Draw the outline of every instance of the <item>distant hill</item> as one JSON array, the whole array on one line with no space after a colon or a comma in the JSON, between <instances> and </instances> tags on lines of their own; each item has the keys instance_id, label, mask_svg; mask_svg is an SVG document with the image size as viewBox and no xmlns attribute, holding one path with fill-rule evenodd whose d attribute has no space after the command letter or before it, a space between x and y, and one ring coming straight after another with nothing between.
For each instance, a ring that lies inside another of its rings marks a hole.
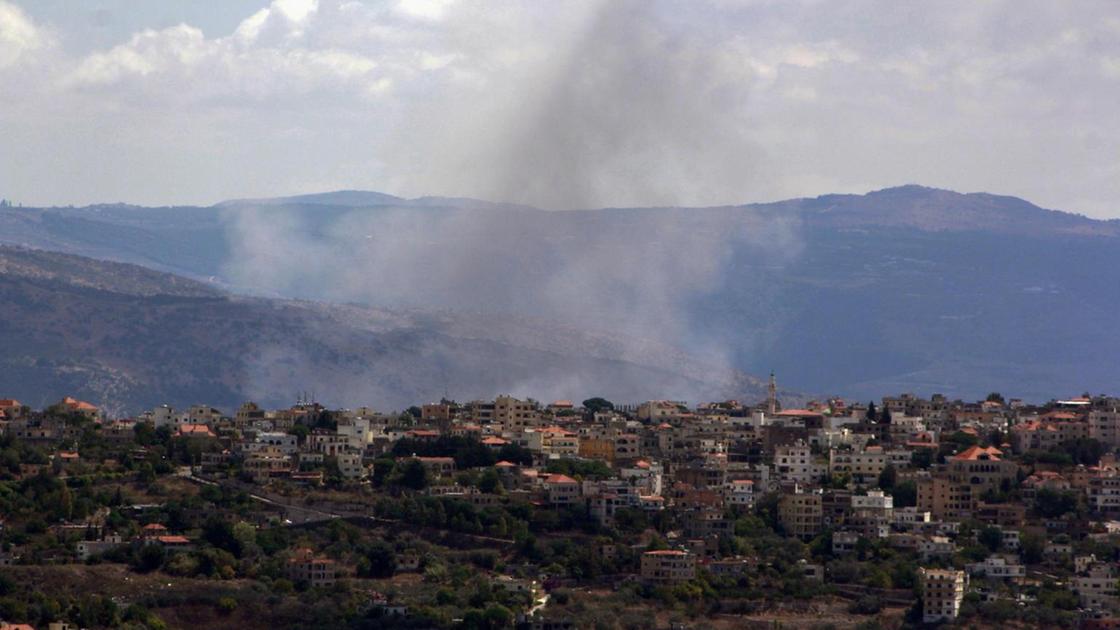
<instances>
[{"instance_id":1,"label":"distant hill","mask_svg":"<svg viewBox=\"0 0 1120 630\"><path fill-rule=\"evenodd\" d=\"M904 186L858 195L831 195L772 203L704 208L614 208L590 211L544 211L452 198L401 200L370 206L379 193L338 193L272 202L233 202L210 208L142 208L126 206L0 210L0 241L143 265L200 280L239 293L479 314L478 327L496 334L504 315L565 322L570 330L607 330L713 357L747 373L777 372L781 382L793 389L866 398L900 390L977 397L993 390L1029 398L1114 389L1120 381L1120 338L1114 322L1120 309L1120 221L1101 221L1039 207L1014 197Z\"/></svg>"},{"instance_id":2,"label":"distant hill","mask_svg":"<svg viewBox=\"0 0 1120 630\"><path fill-rule=\"evenodd\" d=\"M763 382L732 370L720 369L661 344L646 342L640 345L613 335L598 335L526 318L496 318L463 314L412 312L234 296L193 281L137 267L48 252L0 246L0 392L38 407L70 394L96 402L117 413L138 411L165 402L180 406L204 402L229 408L250 399L269 405L289 404L300 391L314 392L326 404L394 409L439 398L446 394L463 399L506 393L561 397L602 395L626 402L666 395L687 398L765 397Z\"/></svg>"},{"instance_id":3,"label":"distant hill","mask_svg":"<svg viewBox=\"0 0 1120 630\"><path fill-rule=\"evenodd\" d=\"M269 206L306 204L313 205L356 207L365 207L389 205L405 202L402 198L383 193L368 191L346 190L332 192L281 197L253 199L239 199L223 201L215 205L222 207L253 205L265 205Z\"/></svg>"},{"instance_id":4,"label":"distant hill","mask_svg":"<svg viewBox=\"0 0 1120 630\"><path fill-rule=\"evenodd\" d=\"M341 208L374 208L381 207L404 208L449 208L483 210L536 210L536 208L517 204L494 202L462 197L427 196L409 199L372 191L345 190L332 192L269 198L227 200L214 205L218 208L236 208L285 206L292 207L321 206Z\"/></svg>"}]
</instances>

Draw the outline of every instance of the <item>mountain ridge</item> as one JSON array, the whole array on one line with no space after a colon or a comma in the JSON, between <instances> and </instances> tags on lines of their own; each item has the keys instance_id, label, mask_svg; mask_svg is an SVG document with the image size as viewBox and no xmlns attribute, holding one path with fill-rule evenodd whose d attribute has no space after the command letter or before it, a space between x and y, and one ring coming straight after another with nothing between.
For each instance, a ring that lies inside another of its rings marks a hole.
<instances>
[{"instance_id":1,"label":"mountain ridge","mask_svg":"<svg viewBox=\"0 0 1120 630\"><path fill-rule=\"evenodd\" d=\"M967 397L983 396L994 389L1027 399L1107 387L1120 380L1120 368L1102 358L1120 350L1113 320L1120 307L1119 220L1104 221L1044 209L1014 197L907 186L860 195L830 195L766 204L701 208L621 208L590 211L506 211L500 208L386 206L371 208L306 205L247 207L0 209L0 241L141 265L250 295L354 303L391 309L488 313L478 325L496 334L498 315L539 318L577 329L597 329L665 342L756 375L775 370L790 389L862 397L905 389Z\"/></svg>"}]
</instances>

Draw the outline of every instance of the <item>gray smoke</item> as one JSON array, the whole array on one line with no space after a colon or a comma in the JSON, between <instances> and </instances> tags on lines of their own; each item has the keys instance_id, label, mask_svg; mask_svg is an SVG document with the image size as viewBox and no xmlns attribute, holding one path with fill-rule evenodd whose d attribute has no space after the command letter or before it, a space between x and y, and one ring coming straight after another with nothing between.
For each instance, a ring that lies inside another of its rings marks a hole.
<instances>
[{"instance_id":1,"label":"gray smoke","mask_svg":"<svg viewBox=\"0 0 1120 630\"><path fill-rule=\"evenodd\" d=\"M234 283L284 295L403 308L419 307L534 316L617 336L621 354L647 352L650 341L687 350L712 366L711 381L728 380L734 362L724 340L711 333L691 305L725 286L736 255L783 265L800 253L799 225L785 219L764 219L744 209L575 211L409 208L358 209L328 216L317 210L264 207L227 210L231 242L242 244L226 271ZM425 120L402 128L439 130L399 139L394 151L429 156L405 189L446 190L555 209L590 207L620 199L630 206L669 205L706 198L706 190L739 187L749 199L754 150L745 134L749 73L730 50L701 44L702 34L664 22L653 3L626 1L601 3L575 39L531 72L509 79L519 83L504 102L499 92L493 102L432 104L416 110ZM560 380L525 373L502 389L518 393L570 397L593 393L595 385L573 375ZM739 287L753 285L749 277L734 278Z\"/></svg>"},{"instance_id":2,"label":"gray smoke","mask_svg":"<svg viewBox=\"0 0 1120 630\"><path fill-rule=\"evenodd\" d=\"M726 192L738 190L742 200L751 198L753 181L759 181L760 147L750 137L748 97L755 76L742 45L733 36L713 46L709 24L689 23L688 13L643 0L622 0L596 3L580 25L551 38L546 53L534 63L511 68L508 78L471 102L439 102L418 109L418 119L402 127L409 133L399 138L393 150L414 154L415 171L401 180L402 189L424 194L440 190L555 209L625 206L727 203Z\"/></svg>"}]
</instances>

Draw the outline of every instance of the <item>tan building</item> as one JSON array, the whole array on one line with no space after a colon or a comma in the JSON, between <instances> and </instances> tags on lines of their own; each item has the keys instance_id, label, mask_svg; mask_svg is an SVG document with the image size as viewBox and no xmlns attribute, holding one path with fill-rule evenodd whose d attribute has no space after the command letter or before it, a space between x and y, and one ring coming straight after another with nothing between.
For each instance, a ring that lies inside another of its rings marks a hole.
<instances>
[{"instance_id":1,"label":"tan building","mask_svg":"<svg viewBox=\"0 0 1120 630\"><path fill-rule=\"evenodd\" d=\"M296 583L305 582L311 587L324 586L329 586L337 580L337 565L333 559L315 556L311 549L302 548L297 550L289 560L287 574L289 579Z\"/></svg>"},{"instance_id":2,"label":"tan building","mask_svg":"<svg viewBox=\"0 0 1120 630\"><path fill-rule=\"evenodd\" d=\"M1094 410L1088 415L1089 436L1113 448L1120 446L1120 410Z\"/></svg>"},{"instance_id":3,"label":"tan building","mask_svg":"<svg viewBox=\"0 0 1120 630\"><path fill-rule=\"evenodd\" d=\"M695 556L687 552L679 550L658 550L643 553L641 560L641 576L643 580L662 583L675 583L695 579L696 560Z\"/></svg>"},{"instance_id":4,"label":"tan building","mask_svg":"<svg viewBox=\"0 0 1120 630\"><path fill-rule=\"evenodd\" d=\"M551 504L573 504L578 502L581 497L581 491L580 484L574 479L562 474L551 474L546 477L543 482L548 495L548 499Z\"/></svg>"},{"instance_id":5,"label":"tan building","mask_svg":"<svg viewBox=\"0 0 1120 630\"><path fill-rule=\"evenodd\" d=\"M542 452L564 457L576 456L579 452L580 448L580 441L578 435L562 428L553 426L555 427L546 427L539 430L542 436Z\"/></svg>"},{"instance_id":6,"label":"tan building","mask_svg":"<svg viewBox=\"0 0 1120 630\"><path fill-rule=\"evenodd\" d=\"M779 517L786 534L803 539L811 539L821 532L823 520L823 498L819 492L798 492L782 495L779 505Z\"/></svg>"},{"instance_id":7,"label":"tan building","mask_svg":"<svg viewBox=\"0 0 1120 630\"><path fill-rule=\"evenodd\" d=\"M919 574L922 595L923 615L923 623L933 623L955 619L959 614L961 604L968 586L968 578L964 571L921 568Z\"/></svg>"},{"instance_id":8,"label":"tan building","mask_svg":"<svg viewBox=\"0 0 1120 630\"><path fill-rule=\"evenodd\" d=\"M1075 590L1083 607L1099 611L1106 610L1117 610L1120 605L1120 595L1117 588L1117 577L1115 568L1108 563L1096 563L1091 565L1080 575L1074 577L1073 581Z\"/></svg>"},{"instance_id":9,"label":"tan building","mask_svg":"<svg viewBox=\"0 0 1120 630\"><path fill-rule=\"evenodd\" d=\"M947 476L936 476L928 478L919 479L917 485L917 506L919 510L931 513L934 518L940 519L956 517L966 514L970 511L972 504L972 496L970 487L966 485L955 484Z\"/></svg>"},{"instance_id":10,"label":"tan building","mask_svg":"<svg viewBox=\"0 0 1120 630\"><path fill-rule=\"evenodd\" d=\"M993 447L973 446L949 459L947 466L947 474L918 480L918 508L931 512L935 518L957 518L969 516L978 509L981 499L988 490L998 490L1006 483L1012 483L1016 478L1017 466L1014 462L1001 459L1002 452Z\"/></svg>"},{"instance_id":11,"label":"tan building","mask_svg":"<svg viewBox=\"0 0 1120 630\"><path fill-rule=\"evenodd\" d=\"M502 395L496 398L493 405L492 422L501 425L505 431L535 427L540 423L540 414L536 403L532 401L523 401L511 396Z\"/></svg>"},{"instance_id":12,"label":"tan building","mask_svg":"<svg viewBox=\"0 0 1120 630\"><path fill-rule=\"evenodd\" d=\"M607 462L613 464L615 457L615 443L614 439L608 438L585 438L579 440L579 456L586 459L602 460Z\"/></svg>"}]
</instances>

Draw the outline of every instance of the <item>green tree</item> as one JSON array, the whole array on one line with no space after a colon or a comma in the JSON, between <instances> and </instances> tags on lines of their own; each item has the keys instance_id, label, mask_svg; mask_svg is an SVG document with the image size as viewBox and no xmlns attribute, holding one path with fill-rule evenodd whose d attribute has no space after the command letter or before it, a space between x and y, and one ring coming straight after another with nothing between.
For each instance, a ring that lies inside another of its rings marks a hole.
<instances>
[{"instance_id":1,"label":"green tree","mask_svg":"<svg viewBox=\"0 0 1120 630\"><path fill-rule=\"evenodd\" d=\"M501 494L503 490L500 478L494 468L487 468L481 475L478 482L478 486L479 490L485 493L497 494Z\"/></svg>"},{"instance_id":2,"label":"green tree","mask_svg":"<svg viewBox=\"0 0 1120 630\"><path fill-rule=\"evenodd\" d=\"M161 544L150 543L142 545L136 556L133 566L137 571L147 573L155 570L161 567L166 557L165 552Z\"/></svg>"},{"instance_id":3,"label":"green tree","mask_svg":"<svg viewBox=\"0 0 1120 630\"><path fill-rule=\"evenodd\" d=\"M916 482L908 480L900 483L895 484L891 490L891 494L893 499L893 504L895 508L908 507L916 506L917 494Z\"/></svg>"},{"instance_id":4,"label":"green tree","mask_svg":"<svg viewBox=\"0 0 1120 630\"><path fill-rule=\"evenodd\" d=\"M417 491L427 488L430 482L429 473L420 460L414 458L408 460L402 465L398 467L397 485Z\"/></svg>"},{"instance_id":5,"label":"green tree","mask_svg":"<svg viewBox=\"0 0 1120 630\"><path fill-rule=\"evenodd\" d=\"M1040 535L1027 532L1022 534L1021 539L1021 552L1024 563L1028 564L1037 564L1043 561L1045 546L1045 539Z\"/></svg>"},{"instance_id":6,"label":"green tree","mask_svg":"<svg viewBox=\"0 0 1120 630\"><path fill-rule=\"evenodd\" d=\"M1058 518L1067 513L1076 512L1078 504L1077 497L1073 493L1057 491L1047 488L1043 488L1038 491L1035 498L1035 509L1042 516L1048 518Z\"/></svg>"},{"instance_id":7,"label":"green tree","mask_svg":"<svg viewBox=\"0 0 1120 630\"><path fill-rule=\"evenodd\" d=\"M1002 532L998 527L988 526L980 530L977 536L977 541L993 552L998 551L1002 545Z\"/></svg>"},{"instance_id":8,"label":"green tree","mask_svg":"<svg viewBox=\"0 0 1120 630\"><path fill-rule=\"evenodd\" d=\"M491 603L484 611L482 617L486 628L495 630L499 629L512 627L514 618L512 613L508 608L497 603Z\"/></svg>"},{"instance_id":9,"label":"green tree","mask_svg":"<svg viewBox=\"0 0 1120 630\"><path fill-rule=\"evenodd\" d=\"M138 476L138 480L142 483L151 483L155 481L156 475L153 465L149 462L144 462L141 466Z\"/></svg>"},{"instance_id":10,"label":"green tree","mask_svg":"<svg viewBox=\"0 0 1120 630\"><path fill-rule=\"evenodd\" d=\"M369 546L364 555L366 562L364 575L367 577L380 578L387 578L392 577L396 569L396 557L394 549L386 543L378 541Z\"/></svg>"},{"instance_id":11,"label":"green tree","mask_svg":"<svg viewBox=\"0 0 1120 630\"><path fill-rule=\"evenodd\" d=\"M883 490L889 492L894 488L897 477L897 472L895 468L892 464L887 464L881 472L878 479L878 486Z\"/></svg>"},{"instance_id":12,"label":"green tree","mask_svg":"<svg viewBox=\"0 0 1120 630\"><path fill-rule=\"evenodd\" d=\"M589 415L605 411L613 411L615 407L611 401L601 397L592 397L582 402L582 407L586 410Z\"/></svg>"}]
</instances>

